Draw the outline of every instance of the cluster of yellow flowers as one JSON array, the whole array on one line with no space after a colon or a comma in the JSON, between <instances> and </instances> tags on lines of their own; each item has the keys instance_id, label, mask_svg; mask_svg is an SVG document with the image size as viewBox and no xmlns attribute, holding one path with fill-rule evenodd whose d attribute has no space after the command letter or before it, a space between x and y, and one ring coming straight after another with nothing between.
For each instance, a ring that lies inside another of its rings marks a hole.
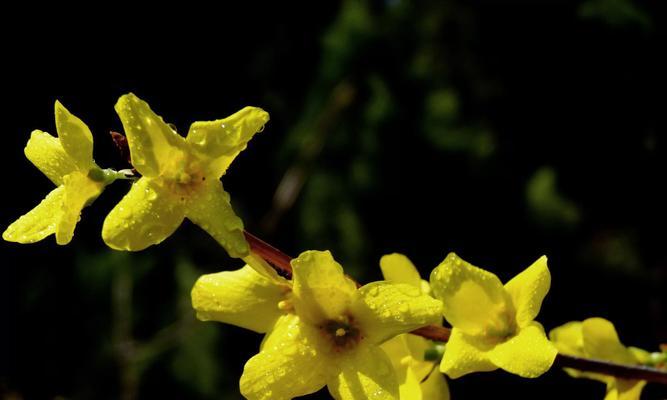
<instances>
[{"instance_id":1,"label":"cluster of yellow flowers","mask_svg":"<svg viewBox=\"0 0 667 400\"><path fill-rule=\"evenodd\" d=\"M501 369L526 378L536 378L551 368L558 353L606 360L629 365L648 365L651 355L644 350L623 347L611 323L599 317L566 324L551 331L549 341L541 324L535 321L552 280L544 255L504 285L496 275L467 263L452 252L431 273L430 282L424 281L408 258L400 254L385 255L379 262L385 280L358 287L328 251L306 251L291 261L292 279L282 277L257 254L252 253L244 235L243 223L235 214L219 179L257 131L261 131L270 116L260 108L247 107L225 119L193 123L185 139L135 95L129 93L120 98L115 108L123 123L134 169L142 176L132 184L130 191L107 216L102 229L103 240L113 249L135 251L159 243L172 234L186 217L207 231L231 256L243 259L247 265L240 269L201 276L192 289L192 304L199 320L224 322L265 334L259 353L246 362L239 390L247 399L289 399L317 391L326 386L335 399L439 400L449 398L449 389L443 373L454 379L473 372ZM57 138L41 131L33 131L24 153L57 187L39 205L10 225L2 235L5 240L31 244L55 233L57 244L68 244L83 208L93 202L110 182L127 177L125 172L99 168L92 157L93 141L89 128L57 101L55 108ZM638 399L645 382L619 379L595 373L567 370L571 376L601 380L607 384L607 399ZM430 324L441 326L444 318L453 327L446 345L407 333Z\"/></svg>"}]
</instances>

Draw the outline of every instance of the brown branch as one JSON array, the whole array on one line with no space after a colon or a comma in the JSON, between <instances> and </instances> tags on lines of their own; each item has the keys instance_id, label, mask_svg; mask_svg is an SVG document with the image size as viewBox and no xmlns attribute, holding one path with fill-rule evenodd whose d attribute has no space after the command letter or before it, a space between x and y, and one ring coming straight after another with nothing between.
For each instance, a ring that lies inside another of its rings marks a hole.
<instances>
[{"instance_id":1,"label":"brown branch","mask_svg":"<svg viewBox=\"0 0 667 400\"><path fill-rule=\"evenodd\" d=\"M667 371L649 367L618 364L601 360L558 354L553 365L560 368L571 368L583 371L592 372L597 372L606 375L611 375L619 378L637 380L642 380L664 384L667 384Z\"/></svg>"},{"instance_id":2,"label":"brown branch","mask_svg":"<svg viewBox=\"0 0 667 400\"><path fill-rule=\"evenodd\" d=\"M599 373L625 379L644 380L663 384L667 384L667 371L643 366L635 366L619 364L605 361L558 354L553 365L559 368L568 368ZM280 275L291 278L292 270L290 263L291 257L251 234L244 231L252 252L260 256L273 266ZM451 328L434 325L430 325L415 330L410 333L438 342L447 342L451 333Z\"/></svg>"}]
</instances>

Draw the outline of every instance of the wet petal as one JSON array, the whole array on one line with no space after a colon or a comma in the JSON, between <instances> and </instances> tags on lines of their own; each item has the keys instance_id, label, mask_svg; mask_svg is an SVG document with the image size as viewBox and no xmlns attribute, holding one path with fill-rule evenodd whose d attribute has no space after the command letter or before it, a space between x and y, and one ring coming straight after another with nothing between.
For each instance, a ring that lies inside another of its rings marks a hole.
<instances>
[{"instance_id":1,"label":"wet petal","mask_svg":"<svg viewBox=\"0 0 667 400\"><path fill-rule=\"evenodd\" d=\"M527 326L538 315L542 302L549 290L551 281L550 273L547 264L547 260L546 256L542 256L524 271L517 275L507 283L505 285L506 290L510 293L517 313L516 318L519 327Z\"/></svg>"},{"instance_id":2,"label":"wet petal","mask_svg":"<svg viewBox=\"0 0 667 400\"><path fill-rule=\"evenodd\" d=\"M71 158L82 172L86 172L95 166L93 159L93 136L88 126L77 117L72 114L57 100L55 103L55 117L58 136L65 151Z\"/></svg>"},{"instance_id":3,"label":"wet petal","mask_svg":"<svg viewBox=\"0 0 667 400\"><path fill-rule=\"evenodd\" d=\"M339 374L328 382L327 386L331 395L338 400L360 400L364 399L381 400L399 400L399 394L398 381L389 359L385 353L378 347L361 345L356 350L344 355L338 363L340 370Z\"/></svg>"},{"instance_id":4,"label":"wet petal","mask_svg":"<svg viewBox=\"0 0 667 400\"><path fill-rule=\"evenodd\" d=\"M443 313L448 322L455 327L470 335L486 335L503 336L512 331L515 316L511 300L497 276L489 272L471 265L458 257L454 253L450 253L444 261L432 271L430 282L435 297L443 301Z\"/></svg>"},{"instance_id":5,"label":"wet petal","mask_svg":"<svg viewBox=\"0 0 667 400\"><path fill-rule=\"evenodd\" d=\"M392 253L381 258L380 263L384 279L388 282L409 284L421 288L421 278L418 271L410 260L404 255L397 253Z\"/></svg>"},{"instance_id":6,"label":"wet petal","mask_svg":"<svg viewBox=\"0 0 667 400\"><path fill-rule=\"evenodd\" d=\"M263 333L268 331L283 313L278 307L279 302L285 300L286 288L277 285L272 281L262 276L248 265L236 271L226 271L201 276L194 285L191 295L193 308L197 311L197 318L203 321L213 320L238 326L258 332Z\"/></svg>"},{"instance_id":7,"label":"wet petal","mask_svg":"<svg viewBox=\"0 0 667 400\"><path fill-rule=\"evenodd\" d=\"M454 379L473 372L477 372L492 371L499 368L489 360L487 352L492 349L493 345L468 335L457 328L453 328L440 366L440 371Z\"/></svg>"},{"instance_id":8,"label":"wet petal","mask_svg":"<svg viewBox=\"0 0 667 400\"><path fill-rule=\"evenodd\" d=\"M249 250L248 244L243 233L244 228L242 220L235 214L230 202L230 197L228 193L224 191L221 183L217 180L203 183L203 187L189 199L188 206L186 212L186 217L206 231L223 246L230 256L240 258L248 255Z\"/></svg>"},{"instance_id":9,"label":"wet petal","mask_svg":"<svg viewBox=\"0 0 667 400\"><path fill-rule=\"evenodd\" d=\"M75 172L64 177L65 194L62 204L62 215L56 226L56 240L58 244L63 245L71 242L76 225L79 221L82 209L93 201L100 195L104 188L103 184L90 179L85 175Z\"/></svg>"},{"instance_id":10,"label":"wet petal","mask_svg":"<svg viewBox=\"0 0 667 400\"><path fill-rule=\"evenodd\" d=\"M327 363L328 358L322 351L323 346L322 337L316 329L304 323L296 315L291 314L280 317L264 342L260 353L251 358L246 364L240 382L240 388L243 396L251 400L285 400L315 392L323 387L327 381L330 373Z\"/></svg>"},{"instance_id":11,"label":"wet petal","mask_svg":"<svg viewBox=\"0 0 667 400\"><path fill-rule=\"evenodd\" d=\"M305 251L297 258L292 260L291 264L293 269L294 299L296 310L299 315L306 318L312 323L317 324L324 320L336 319L345 314L356 295L356 285L344 275L342 266L336 262L329 251Z\"/></svg>"},{"instance_id":12,"label":"wet petal","mask_svg":"<svg viewBox=\"0 0 667 400\"><path fill-rule=\"evenodd\" d=\"M137 251L142 250L151 245L160 243L174 232L183 220L185 213L184 206L169 191L162 187L160 182L154 179L143 177L133 184L129 192L112 210L105 219L102 234L104 241L109 247L119 250Z\"/></svg>"},{"instance_id":13,"label":"wet petal","mask_svg":"<svg viewBox=\"0 0 667 400\"><path fill-rule=\"evenodd\" d=\"M37 206L10 225L4 232L2 236L4 240L26 244L40 241L51 234L55 233L57 223L62 215L62 204L65 193L65 188L60 186L49 193Z\"/></svg>"},{"instance_id":14,"label":"wet petal","mask_svg":"<svg viewBox=\"0 0 667 400\"><path fill-rule=\"evenodd\" d=\"M635 364L635 358L621 343L613 324L608 320L601 318L590 318L582 322L582 327L584 350L589 357L625 364Z\"/></svg>"},{"instance_id":15,"label":"wet petal","mask_svg":"<svg viewBox=\"0 0 667 400\"><path fill-rule=\"evenodd\" d=\"M495 346L495 348L488 353L489 359L497 366L507 371L526 378L536 378L549 370L553 363L557 354L557 349L546 337L543 327L538 322L533 322L518 332L518 334L506 341Z\"/></svg>"},{"instance_id":16,"label":"wet petal","mask_svg":"<svg viewBox=\"0 0 667 400\"><path fill-rule=\"evenodd\" d=\"M174 158L182 158L181 153L185 145L185 139L179 135L156 114L151 109L147 103L131 93L120 97L116 105L115 109L121 120L127 137L133 166L143 175L151 177L159 175L161 171L167 169Z\"/></svg>"},{"instance_id":17,"label":"wet petal","mask_svg":"<svg viewBox=\"0 0 667 400\"><path fill-rule=\"evenodd\" d=\"M65 151L59 139L54 137L43 131L36 130L33 131L24 151L27 158L45 175L55 184L58 186L62 185L64 176L78 169L73 161Z\"/></svg>"},{"instance_id":18,"label":"wet petal","mask_svg":"<svg viewBox=\"0 0 667 400\"><path fill-rule=\"evenodd\" d=\"M212 160L212 169L220 176L225 173L228 167L238 154L246 148L248 141L269 121L269 114L260 108L254 107L246 107L236 113L226 118L212 121L199 121L192 124L186 139L197 150Z\"/></svg>"},{"instance_id":19,"label":"wet petal","mask_svg":"<svg viewBox=\"0 0 667 400\"><path fill-rule=\"evenodd\" d=\"M365 337L372 343L380 343L401 333L405 333L426 325L437 323L441 322L442 305L440 301L421 293L420 288L406 284L397 284L385 282L373 282L359 289L360 296L354 303L351 308L353 316L358 322Z\"/></svg>"}]
</instances>

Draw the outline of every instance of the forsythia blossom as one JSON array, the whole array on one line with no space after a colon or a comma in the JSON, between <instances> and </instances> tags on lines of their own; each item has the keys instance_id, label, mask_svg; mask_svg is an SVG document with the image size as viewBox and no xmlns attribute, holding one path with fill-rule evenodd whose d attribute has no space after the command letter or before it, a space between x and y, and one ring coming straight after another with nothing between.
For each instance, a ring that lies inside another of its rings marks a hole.
<instances>
[{"instance_id":1,"label":"forsythia blossom","mask_svg":"<svg viewBox=\"0 0 667 400\"><path fill-rule=\"evenodd\" d=\"M442 300L444 317L453 327L441 365L441 370L453 379L475 371L489 371L500 368L523 377L538 377L550 368L557 354L556 348L546 337L542 325L534 320L550 287L550 277L546 257L542 257L503 286L496 275L467 263L451 252L442 263L432 272L430 281L436 298Z\"/></svg>"},{"instance_id":2,"label":"forsythia blossom","mask_svg":"<svg viewBox=\"0 0 667 400\"><path fill-rule=\"evenodd\" d=\"M247 107L224 119L204 122L196 122L191 125L187 137L182 137L152 111L148 104L131 93L120 98L115 108L122 121L128 141L133 166L143 175L132 187L129 192L109 214L105 220L102 233L105 241L111 248L134 251L159 243L172 234L186 217L204 229L212 236L234 257L244 257L248 255L248 245L243 234L243 224L231 207L229 195L224 191L220 178L237 155L246 148L247 142L269 121L269 115L264 110L254 107Z\"/></svg>"},{"instance_id":3,"label":"forsythia blossom","mask_svg":"<svg viewBox=\"0 0 667 400\"><path fill-rule=\"evenodd\" d=\"M113 170L103 170L96 165L93 159L93 138L88 126L70 112L56 100L55 107L55 115L57 138L45 132L38 130L33 131L25 149L25 156L57 186L34 208L9 226L3 234L3 239L21 243L33 243L55 233L57 243L63 245L70 242L83 208L93 202L101 193L104 187L120 176Z\"/></svg>"},{"instance_id":4,"label":"forsythia blossom","mask_svg":"<svg viewBox=\"0 0 667 400\"><path fill-rule=\"evenodd\" d=\"M436 361L425 359L425 353L433 347L433 343L425 338L410 334L401 334L385 342L381 347L388 355L396 372L399 383L400 400L446 400L450 398L448 386L445 377L436 370L435 365ZM388 282L408 284L417 288L425 295L430 294L430 287L427 281L422 280L416 268L406 256L396 253L382 256L380 263L383 275Z\"/></svg>"},{"instance_id":5,"label":"forsythia blossom","mask_svg":"<svg viewBox=\"0 0 667 400\"><path fill-rule=\"evenodd\" d=\"M559 352L563 354L611 361L619 364L636 365L645 363L651 355L644 350L633 347L626 347L622 344L612 323L602 318L590 318L583 321L573 321L551 330L549 335ZM565 371L570 375L576 378L582 377L601 381L607 385L605 400L639 400L642 389L646 385L646 381L622 379L597 373L587 372L566 368Z\"/></svg>"},{"instance_id":6,"label":"forsythia blossom","mask_svg":"<svg viewBox=\"0 0 667 400\"><path fill-rule=\"evenodd\" d=\"M307 251L292 261L293 282L269 279L248 266L240 270L201 276L192 290L192 302L199 318L205 320L216 320L267 333L259 352L246 363L240 383L241 392L247 399L289 399L315 392L326 385L334 398L347 400L360 399L378 399L397 400L399 395L398 384L391 362L379 345L392 337L438 321L441 313L441 302L423 294L419 289L409 285L375 281L360 288L344 275L342 267L334 260L329 252Z\"/></svg>"}]
</instances>

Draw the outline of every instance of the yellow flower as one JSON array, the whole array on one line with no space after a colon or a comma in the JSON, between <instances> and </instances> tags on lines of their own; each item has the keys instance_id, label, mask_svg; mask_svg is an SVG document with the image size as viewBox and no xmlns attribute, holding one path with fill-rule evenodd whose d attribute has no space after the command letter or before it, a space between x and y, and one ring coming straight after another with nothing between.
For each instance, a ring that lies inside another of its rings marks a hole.
<instances>
[{"instance_id":1,"label":"yellow flower","mask_svg":"<svg viewBox=\"0 0 667 400\"><path fill-rule=\"evenodd\" d=\"M431 274L431 283L435 296L443 301L444 316L453 327L440 368L442 372L453 378L477 371L489 371L500 368L523 377L533 378L541 375L550 368L557 354L556 348L546 337L542 325L534 320L550 287L550 277L546 257L542 257L503 286L496 275L467 263L451 252L447 257Z\"/></svg>"},{"instance_id":2,"label":"yellow flower","mask_svg":"<svg viewBox=\"0 0 667 400\"><path fill-rule=\"evenodd\" d=\"M569 322L550 331L549 336L561 354L611 361L620 364L637 365L645 363L650 356L648 352L638 348L626 347L622 344L612 323L602 318L589 318L582 322L578 321ZM639 400L642 390L647 381L621 379L597 373L585 372L567 368L564 370L570 375L576 378L581 377L601 381L607 385L607 390L605 400Z\"/></svg>"},{"instance_id":3,"label":"yellow flower","mask_svg":"<svg viewBox=\"0 0 667 400\"><path fill-rule=\"evenodd\" d=\"M286 285L259 274L256 270L248 266L236 271L202 276L192 289L192 302L199 319L220 321L267 333L259 352L246 363L240 383L241 392L247 399L289 399L315 392L326 385L335 399L398 399L398 384L390 361L379 345L389 338L438 321L441 310L441 302L421 294L413 285L374 282L357 289L355 283L344 275L342 267L334 260L329 252L307 251L292 261L293 282Z\"/></svg>"},{"instance_id":4,"label":"yellow flower","mask_svg":"<svg viewBox=\"0 0 667 400\"><path fill-rule=\"evenodd\" d=\"M432 342L422 337L409 334L401 334L383 343L381 347L390 358L398 379L400 396L401 400L446 400L450 398L448 385L444 376L435 370L435 361L426 360L424 356L426 351L432 348ZM417 288L425 295L430 294L430 287L427 281L422 280L416 268L406 256L396 253L382 256L380 263L383 275L388 282L408 284Z\"/></svg>"},{"instance_id":5,"label":"yellow flower","mask_svg":"<svg viewBox=\"0 0 667 400\"><path fill-rule=\"evenodd\" d=\"M114 171L100 169L93 160L93 138L88 126L69 112L61 103L55 101L55 115L57 138L45 132L38 130L33 131L25 149L25 156L57 186L34 208L9 226L2 235L4 240L22 243L31 243L39 241L54 233L58 244L63 245L70 242L82 209L94 201L108 184L120 176Z\"/></svg>"},{"instance_id":6,"label":"yellow flower","mask_svg":"<svg viewBox=\"0 0 667 400\"><path fill-rule=\"evenodd\" d=\"M223 189L220 179L236 156L242 151L255 133L260 131L269 118L268 114L260 108L247 107L224 119L205 122L196 122L191 125L187 137L183 138L150 109L148 104L131 93L119 98L115 108L122 121L128 141L133 165L143 176L132 187L129 192L108 215L103 225L103 239L113 249L136 251L161 242L173 233L186 217L209 233L234 257L248 256L248 245L243 234L243 223L235 214L231 206L229 196Z\"/></svg>"}]
</instances>

